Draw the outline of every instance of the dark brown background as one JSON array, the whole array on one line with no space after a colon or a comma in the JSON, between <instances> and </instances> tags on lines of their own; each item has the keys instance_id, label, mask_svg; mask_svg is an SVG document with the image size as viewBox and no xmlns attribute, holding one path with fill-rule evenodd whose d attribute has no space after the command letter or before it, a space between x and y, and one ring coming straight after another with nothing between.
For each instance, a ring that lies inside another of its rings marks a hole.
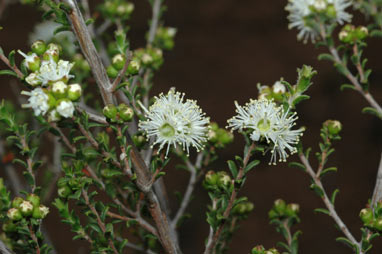
<instances>
[{"instance_id":1,"label":"dark brown background","mask_svg":"<svg viewBox=\"0 0 382 254\"><path fill-rule=\"evenodd\" d=\"M340 172L325 179L325 186L331 191L338 187L341 191L337 199L337 211L348 225L356 238L360 237L358 214L372 194L381 150L381 122L369 115L360 114L362 107L367 106L361 96L353 91L340 92L339 86L346 81L337 73L329 62L318 62L316 58L320 51L310 44L305 45L296 41L296 30L288 31L284 8L286 1L279 0L265 1L241 0L198 0L188 1L166 0L168 11L165 15L165 24L178 28L175 50L165 54L165 64L155 78L154 95L174 85L180 91L185 92L188 98L196 99L205 112L222 126L234 113L233 100L243 103L257 96L256 83L271 85L281 77L293 83L296 79L296 69L304 64L312 65L320 73L314 79L314 85L308 93L313 98L300 104L298 108L300 123L308 128L303 139L304 146L317 148L321 123L327 119L338 119L344 124L343 139L335 144L337 152L332 156L329 165L338 167ZM262 244L269 249L282 239L268 223L267 214L275 199L282 198L289 202L298 202L301 206L301 224L294 228L304 231L300 241L302 253L316 254L329 253L352 253L349 249L336 242L335 238L342 235L333 225L332 219L324 215L314 213L312 209L324 206L322 202L309 188L309 178L304 173L285 164L270 167L265 160L249 177L243 192L256 206L255 210L243 224L233 239L229 253L248 253L253 246ZM0 33L0 44L6 52L12 49L26 49L26 36L40 16L32 7L12 5L6 11L0 23L4 28ZM209 230L205 220L206 205L209 201L205 191L199 186L189 210L194 216L183 225L181 232L181 243L185 253L201 253ZM382 66L380 62L380 40L369 40L370 47L365 52L373 69L371 90L378 102L382 102ZM81 244L72 241L66 225L58 224L55 211L48 217L49 229L53 231L53 239L59 253L75 253ZM133 46L143 46L150 10L146 1L137 0L130 35ZM165 179L171 191L184 190L188 175L170 168ZM225 161L241 151L243 142L238 134L234 143L226 151L221 151L221 162L215 165L216 170L226 169ZM10 94L7 79L1 77L0 98L9 98ZM379 248L375 248L371 253L382 253L381 241L377 240ZM363 23L363 19L357 18L357 23ZM298 160L294 155L289 161Z\"/></svg>"}]
</instances>

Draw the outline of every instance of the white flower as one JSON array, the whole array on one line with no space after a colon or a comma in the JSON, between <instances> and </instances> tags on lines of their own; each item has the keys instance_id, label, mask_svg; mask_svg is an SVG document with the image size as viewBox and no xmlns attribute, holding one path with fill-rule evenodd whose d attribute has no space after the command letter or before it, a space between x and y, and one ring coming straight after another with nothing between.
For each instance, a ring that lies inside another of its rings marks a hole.
<instances>
[{"instance_id":1,"label":"white flower","mask_svg":"<svg viewBox=\"0 0 382 254\"><path fill-rule=\"evenodd\" d=\"M25 58L25 60L24 65L28 68L30 63L35 63L37 58L37 60L40 60L38 56L36 55L38 54L33 53L29 55L28 55L24 53L20 50L16 51Z\"/></svg>"},{"instance_id":2,"label":"white flower","mask_svg":"<svg viewBox=\"0 0 382 254\"><path fill-rule=\"evenodd\" d=\"M56 82L52 85L52 91L53 93L64 94L66 91L68 87L64 82L60 81Z\"/></svg>"},{"instance_id":3,"label":"white flower","mask_svg":"<svg viewBox=\"0 0 382 254\"><path fill-rule=\"evenodd\" d=\"M280 161L285 161L288 156L287 149L291 153L297 152L294 145L298 143L299 138L302 134L303 129L295 130L290 130L294 125L297 118L295 114L289 116L288 112L284 112L283 107L278 106L272 101L265 99L258 100L252 100L243 107L239 105L235 101L237 115L228 120L228 127L234 130L239 130L248 129L251 131L250 138L254 141L258 141L262 138L264 138L270 146L270 149L272 154L270 163L275 164L278 156Z\"/></svg>"},{"instance_id":4,"label":"white flower","mask_svg":"<svg viewBox=\"0 0 382 254\"><path fill-rule=\"evenodd\" d=\"M152 137L156 138L154 145L159 143L159 151L167 144L166 157L168 153L170 146L182 145L183 150L187 149L187 153L189 153L189 147L192 146L199 150L203 148L203 143L207 141L209 120L201 110L194 100L184 100L184 95L172 89L166 95L162 94L155 98L154 104L150 107L148 111L142 106L146 113L147 120L139 122L140 129L146 132L148 138Z\"/></svg>"},{"instance_id":5,"label":"white flower","mask_svg":"<svg viewBox=\"0 0 382 254\"><path fill-rule=\"evenodd\" d=\"M57 105L56 110L58 114L66 118L72 117L75 109L73 103L71 101L67 100L63 100Z\"/></svg>"},{"instance_id":6,"label":"white flower","mask_svg":"<svg viewBox=\"0 0 382 254\"><path fill-rule=\"evenodd\" d=\"M25 79L26 82L32 86L36 86L41 84L40 78L39 80L37 73L33 72L29 74Z\"/></svg>"},{"instance_id":7,"label":"white flower","mask_svg":"<svg viewBox=\"0 0 382 254\"><path fill-rule=\"evenodd\" d=\"M147 53L144 53L141 58L141 60L144 64L148 64L152 62L153 60L152 56Z\"/></svg>"},{"instance_id":8,"label":"white flower","mask_svg":"<svg viewBox=\"0 0 382 254\"><path fill-rule=\"evenodd\" d=\"M46 85L50 83L64 79L69 80L67 79L71 78L75 76L69 74L70 71L74 64L67 61L61 60L59 60L57 64L51 57L50 60L46 61L42 61L42 62L38 75L39 80L41 81L42 85Z\"/></svg>"},{"instance_id":9,"label":"white flower","mask_svg":"<svg viewBox=\"0 0 382 254\"><path fill-rule=\"evenodd\" d=\"M288 17L289 21L290 21L289 28L296 28L300 31L297 37L306 41L310 38L313 42L318 34L317 30L312 26L311 22L308 22L309 17L316 14L320 12L325 12L332 13L329 15L334 15L332 18L341 25L345 22L350 22L352 16L344 10L351 5L351 0L290 0L285 9L290 13Z\"/></svg>"},{"instance_id":10,"label":"white flower","mask_svg":"<svg viewBox=\"0 0 382 254\"><path fill-rule=\"evenodd\" d=\"M34 114L37 116L46 114L46 113L49 109L48 99L49 99L48 95L40 88L36 88L30 92L24 91L21 92L21 94L30 96L28 100L29 104L23 104L22 107L25 108L31 108L34 110Z\"/></svg>"},{"instance_id":11,"label":"white flower","mask_svg":"<svg viewBox=\"0 0 382 254\"><path fill-rule=\"evenodd\" d=\"M60 120L60 116L58 112L56 112L58 111L54 109L52 110L48 113L48 121L50 122L54 122Z\"/></svg>"}]
</instances>

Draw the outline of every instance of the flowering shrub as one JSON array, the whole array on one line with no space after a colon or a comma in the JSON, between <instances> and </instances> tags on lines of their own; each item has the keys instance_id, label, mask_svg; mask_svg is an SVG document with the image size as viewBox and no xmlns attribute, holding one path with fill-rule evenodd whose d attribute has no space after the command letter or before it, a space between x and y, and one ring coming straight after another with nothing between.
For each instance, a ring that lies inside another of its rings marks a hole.
<instances>
[{"instance_id":1,"label":"flowering shrub","mask_svg":"<svg viewBox=\"0 0 382 254\"><path fill-rule=\"evenodd\" d=\"M134 2L124 0L106 0L89 8L90 1L59 0L21 0L22 4L34 6L43 11L44 22L35 27L29 52L15 51L5 52L0 47L0 60L9 68L0 71L0 75L8 75L19 80L21 111L16 110L11 103L4 101L0 104L1 138L0 151L7 173L0 181L0 223L2 227L0 238L0 252L5 253L57 253L56 249L44 227L47 216L54 216L50 211L57 210L60 217L56 223L68 224L74 236L72 240L84 240L90 253L126 253L132 251L147 253L183 253L179 237L195 188L201 183L210 200L206 207L206 224L210 228L204 244L204 254L227 253L233 234L239 234L238 225L247 219L255 207L242 188L251 181L250 173L264 160L274 167L289 160L289 165L301 169L309 175L311 182L310 188L322 199L324 208L314 209L331 217L340 231L337 241L349 246L349 252L360 254L372 253L373 241L380 239L382 226L382 161L379 166L374 191L366 205L360 209L361 237L348 227L336 210L335 201L338 189L329 194L322 181L322 177L338 169L327 166L328 158L334 152L333 143L341 139L342 124L336 120L327 120L322 125L320 135L322 139L317 153L318 167L312 168L310 150L303 147L303 134L306 128L298 123L298 112L301 102L310 98L307 93L317 72L307 64L297 69L297 78L294 84L282 78L271 86L258 84L258 95L242 106L235 100L236 114L228 120L226 128L211 121L194 100L173 88L151 98L154 76L164 63L166 52L174 48L177 29L164 25L163 16L165 8L163 0L148 0L153 11L144 47L132 48L128 35L130 20L135 8ZM336 70L350 82L340 87L357 91L369 105L363 112L372 114L378 121L382 119L382 108L369 91L371 69L367 69L367 59L362 55L368 37L382 37L382 2L377 0L289 0L284 9L288 12L289 28L297 30L297 38L328 51L319 55L319 59L332 61ZM260 254L298 253L301 231L293 229L300 221L300 205L277 199L268 213L270 222L283 237L284 241L265 247L253 239L253 248L245 253ZM171 212L164 182L170 162L189 171L189 182L176 210ZM227 161L226 169L217 170L212 162L219 160L220 152L234 141L234 137L244 140L244 154ZM368 18L368 26L352 24L351 8ZM20 168L23 173L25 185L14 172ZM43 147L49 148L53 154L43 154ZM6 1L2 9L12 2Z\"/></svg>"}]
</instances>

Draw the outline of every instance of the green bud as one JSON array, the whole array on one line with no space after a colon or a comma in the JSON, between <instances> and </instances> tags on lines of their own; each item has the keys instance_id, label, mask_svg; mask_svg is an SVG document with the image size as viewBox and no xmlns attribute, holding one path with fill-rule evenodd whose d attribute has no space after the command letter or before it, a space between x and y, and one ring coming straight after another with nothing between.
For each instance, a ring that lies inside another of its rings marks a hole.
<instances>
[{"instance_id":1,"label":"green bud","mask_svg":"<svg viewBox=\"0 0 382 254\"><path fill-rule=\"evenodd\" d=\"M42 82L38 79L38 75L34 72L33 72L29 74L25 79L26 82L30 85L34 87L37 86L41 85Z\"/></svg>"},{"instance_id":2,"label":"green bud","mask_svg":"<svg viewBox=\"0 0 382 254\"><path fill-rule=\"evenodd\" d=\"M63 198L67 198L72 192L69 186L65 184L64 186L59 187L57 192L58 192L59 197Z\"/></svg>"},{"instance_id":3,"label":"green bud","mask_svg":"<svg viewBox=\"0 0 382 254\"><path fill-rule=\"evenodd\" d=\"M81 97L82 93L82 89L80 85L78 84L72 84L68 86L68 91L67 96L71 101L75 101L79 99Z\"/></svg>"},{"instance_id":4,"label":"green bud","mask_svg":"<svg viewBox=\"0 0 382 254\"><path fill-rule=\"evenodd\" d=\"M16 221L21 220L23 216L22 215L19 209L15 208L10 208L7 213L7 215L12 221Z\"/></svg>"},{"instance_id":5,"label":"green bud","mask_svg":"<svg viewBox=\"0 0 382 254\"><path fill-rule=\"evenodd\" d=\"M221 128L217 131L218 140L221 144L225 145L233 142L234 137L232 133Z\"/></svg>"},{"instance_id":6,"label":"green bud","mask_svg":"<svg viewBox=\"0 0 382 254\"><path fill-rule=\"evenodd\" d=\"M117 7L116 12L117 15L123 17L121 18L127 19L129 18L134 9L134 4L129 2L123 2Z\"/></svg>"},{"instance_id":7,"label":"green bud","mask_svg":"<svg viewBox=\"0 0 382 254\"><path fill-rule=\"evenodd\" d=\"M212 129L210 129L208 133L208 140L213 143L216 143L218 140L218 136L216 131Z\"/></svg>"},{"instance_id":8,"label":"green bud","mask_svg":"<svg viewBox=\"0 0 382 254\"><path fill-rule=\"evenodd\" d=\"M133 119L134 113L133 109L128 106L125 104L121 104L118 106L119 116L122 120L126 122L130 122Z\"/></svg>"},{"instance_id":9,"label":"green bud","mask_svg":"<svg viewBox=\"0 0 382 254\"><path fill-rule=\"evenodd\" d=\"M340 122L336 120L328 120L324 122L324 126L326 126L327 127L330 134L333 135L338 135L341 130L342 130L342 126Z\"/></svg>"},{"instance_id":10,"label":"green bud","mask_svg":"<svg viewBox=\"0 0 382 254\"><path fill-rule=\"evenodd\" d=\"M107 75L111 78L116 78L118 75L118 70L116 69L111 65L107 68Z\"/></svg>"},{"instance_id":11,"label":"green bud","mask_svg":"<svg viewBox=\"0 0 382 254\"><path fill-rule=\"evenodd\" d=\"M213 171L211 170L207 172L205 176L205 183L208 185L213 185L211 186L217 185L218 177L216 173Z\"/></svg>"},{"instance_id":12,"label":"green bud","mask_svg":"<svg viewBox=\"0 0 382 254\"><path fill-rule=\"evenodd\" d=\"M119 54L115 55L112 59L112 64L115 69L119 71L123 69L124 66L126 61L126 57L122 54Z\"/></svg>"},{"instance_id":13,"label":"green bud","mask_svg":"<svg viewBox=\"0 0 382 254\"><path fill-rule=\"evenodd\" d=\"M40 213L42 214L42 218L44 218L48 215L49 211L49 208L44 205L40 205L39 208Z\"/></svg>"},{"instance_id":14,"label":"green bud","mask_svg":"<svg viewBox=\"0 0 382 254\"><path fill-rule=\"evenodd\" d=\"M30 216L32 214L33 210L33 204L29 201L23 201L20 205L19 209L20 211L23 216Z\"/></svg>"},{"instance_id":15,"label":"green bud","mask_svg":"<svg viewBox=\"0 0 382 254\"><path fill-rule=\"evenodd\" d=\"M139 133L133 136L133 141L135 145L137 148L141 148L145 145L147 140L146 139L142 134Z\"/></svg>"},{"instance_id":16,"label":"green bud","mask_svg":"<svg viewBox=\"0 0 382 254\"><path fill-rule=\"evenodd\" d=\"M59 60L59 51L55 50L52 50L48 49L48 51L47 49L43 55L43 60L47 61L51 61L49 60L53 59L53 61L58 62Z\"/></svg>"},{"instance_id":17,"label":"green bud","mask_svg":"<svg viewBox=\"0 0 382 254\"><path fill-rule=\"evenodd\" d=\"M51 109L55 108L57 104L57 100L56 99L53 95L54 94L49 93L47 94L48 96L48 104L50 109Z\"/></svg>"},{"instance_id":18,"label":"green bud","mask_svg":"<svg viewBox=\"0 0 382 254\"><path fill-rule=\"evenodd\" d=\"M299 213L299 209L300 209L299 205L295 203L290 203L292 204L288 204L285 211L286 215L291 217L295 216Z\"/></svg>"},{"instance_id":19,"label":"green bud","mask_svg":"<svg viewBox=\"0 0 382 254\"><path fill-rule=\"evenodd\" d=\"M15 197L12 202L12 206L13 208L17 208L17 210L20 206L20 205L24 200L23 198L19 197Z\"/></svg>"},{"instance_id":20,"label":"green bud","mask_svg":"<svg viewBox=\"0 0 382 254\"><path fill-rule=\"evenodd\" d=\"M135 59L131 60L128 66L127 70L127 74L134 75L138 74L138 73L140 69L140 64L139 60Z\"/></svg>"},{"instance_id":21,"label":"green bud","mask_svg":"<svg viewBox=\"0 0 382 254\"><path fill-rule=\"evenodd\" d=\"M382 231L382 218L379 218L375 220L373 224L373 226L376 230L381 231Z\"/></svg>"},{"instance_id":22,"label":"green bud","mask_svg":"<svg viewBox=\"0 0 382 254\"><path fill-rule=\"evenodd\" d=\"M365 208L361 210L359 215L361 219L365 226L366 225L371 225L374 219L374 217L372 209L368 208Z\"/></svg>"},{"instance_id":23,"label":"green bud","mask_svg":"<svg viewBox=\"0 0 382 254\"><path fill-rule=\"evenodd\" d=\"M38 40L34 42L31 46L32 53L33 52L37 54L37 55L41 55L46 51L47 47L47 46L43 40Z\"/></svg>"},{"instance_id":24,"label":"green bud","mask_svg":"<svg viewBox=\"0 0 382 254\"><path fill-rule=\"evenodd\" d=\"M264 254L265 252L265 248L261 245L257 245L259 246L255 246L251 251L251 254Z\"/></svg>"},{"instance_id":25,"label":"green bud","mask_svg":"<svg viewBox=\"0 0 382 254\"><path fill-rule=\"evenodd\" d=\"M221 171L217 173L218 177L218 179L217 183L219 187L226 187L230 185L231 183L231 178L225 171Z\"/></svg>"},{"instance_id":26,"label":"green bud","mask_svg":"<svg viewBox=\"0 0 382 254\"><path fill-rule=\"evenodd\" d=\"M109 104L105 106L103 110L103 113L107 118L115 121L116 119L116 118L118 111L114 104Z\"/></svg>"},{"instance_id":27,"label":"green bud","mask_svg":"<svg viewBox=\"0 0 382 254\"><path fill-rule=\"evenodd\" d=\"M268 213L269 220L270 218L271 220L279 217L279 214L273 209L271 209Z\"/></svg>"},{"instance_id":28,"label":"green bud","mask_svg":"<svg viewBox=\"0 0 382 254\"><path fill-rule=\"evenodd\" d=\"M326 14L329 18L334 19L336 18L337 14L336 10L333 4L330 4L326 9Z\"/></svg>"},{"instance_id":29,"label":"green bud","mask_svg":"<svg viewBox=\"0 0 382 254\"><path fill-rule=\"evenodd\" d=\"M276 199L278 200L275 200L274 204L274 208L276 212L277 212L281 215L283 215L284 214L286 209L286 205L285 201L281 199Z\"/></svg>"},{"instance_id":30,"label":"green bud","mask_svg":"<svg viewBox=\"0 0 382 254\"><path fill-rule=\"evenodd\" d=\"M54 83L53 82L52 88L52 92L55 98L58 99L66 98L67 96L68 86L62 81L58 81Z\"/></svg>"},{"instance_id":31,"label":"green bud","mask_svg":"<svg viewBox=\"0 0 382 254\"><path fill-rule=\"evenodd\" d=\"M359 40L363 40L367 38L368 34L368 30L367 28L363 26L360 26L356 28L354 32L354 36Z\"/></svg>"},{"instance_id":32,"label":"green bud","mask_svg":"<svg viewBox=\"0 0 382 254\"><path fill-rule=\"evenodd\" d=\"M241 203L237 204L237 205L233 207L232 211L234 214L243 215L245 214L247 210L246 209L246 205L244 203Z\"/></svg>"},{"instance_id":33,"label":"green bud","mask_svg":"<svg viewBox=\"0 0 382 254\"><path fill-rule=\"evenodd\" d=\"M58 44L53 43L49 43L47 46L47 50L57 51L59 54L62 52L62 47Z\"/></svg>"},{"instance_id":34,"label":"green bud","mask_svg":"<svg viewBox=\"0 0 382 254\"><path fill-rule=\"evenodd\" d=\"M36 207L33 209L32 216L34 219L41 219L43 218L43 214L39 207Z\"/></svg>"},{"instance_id":35,"label":"green bud","mask_svg":"<svg viewBox=\"0 0 382 254\"><path fill-rule=\"evenodd\" d=\"M34 207L38 207L40 204L40 197L34 194L30 194L28 195L26 200L30 202L31 202Z\"/></svg>"}]
</instances>

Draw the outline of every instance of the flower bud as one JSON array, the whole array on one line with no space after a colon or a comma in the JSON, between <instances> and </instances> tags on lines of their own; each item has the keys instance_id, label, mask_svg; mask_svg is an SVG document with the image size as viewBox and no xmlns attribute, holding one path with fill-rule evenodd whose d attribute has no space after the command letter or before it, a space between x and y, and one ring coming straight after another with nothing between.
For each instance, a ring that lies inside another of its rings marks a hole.
<instances>
[{"instance_id":1,"label":"flower bud","mask_svg":"<svg viewBox=\"0 0 382 254\"><path fill-rule=\"evenodd\" d=\"M103 114L109 119L115 121L116 119L116 118L118 111L114 104L109 104L105 106L103 110Z\"/></svg>"},{"instance_id":2,"label":"flower bud","mask_svg":"<svg viewBox=\"0 0 382 254\"><path fill-rule=\"evenodd\" d=\"M274 204L274 208L276 212L277 212L281 215L283 215L284 214L286 209L286 205L285 201L281 199L276 199L278 200L275 200Z\"/></svg>"},{"instance_id":3,"label":"flower bud","mask_svg":"<svg viewBox=\"0 0 382 254\"><path fill-rule=\"evenodd\" d=\"M286 91L286 89L284 85L279 81L277 81L272 87L272 96L276 101L281 102L283 98L283 95Z\"/></svg>"},{"instance_id":4,"label":"flower bud","mask_svg":"<svg viewBox=\"0 0 382 254\"><path fill-rule=\"evenodd\" d=\"M22 219L22 215L19 209L15 208L10 208L7 213L7 216L13 221L17 221L21 219Z\"/></svg>"},{"instance_id":5,"label":"flower bud","mask_svg":"<svg viewBox=\"0 0 382 254\"><path fill-rule=\"evenodd\" d=\"M39 76L34 72L30 73L25 79L25 81L29 84L34 87L42 84L41 80L37 77Z\"/></svg>"},{"instance_id":6,"label":"flower bud","mask_svg":"<svg viewBox=\"0 0 382 254\"><path fill-rule=\"evenodd\" d=\"M117 7L116 12L117 15L122 17L126 19L129 18L134 9L134 4L129 2L123 2Z\"/></svg>"},{"instance_id":7,"label":"flower bud","mask_svg":"<svg viewBox=\"0 0 382 254\"><path fill-rule=\"evenodd\" d=\"M134 75L135 75L139 72L140 68L140 64L139 60L135 59L131 60L128 66L127 70L127 74Z\"/></svg>"},{"instance_id":8,"label":"flower bud","mask_svg":"<svg viewBox=\"0 0 382 254\"><path fill-rule=\"evenodd\" d=\"M269 249L266 253L267 254L279 254L278 250L274 248Z\"/></svg>"},{"instance_id":9,"label":"flower bud","mask_svg":"<svg viewBox=\"0 0 382 254\"><path fill-rule=\"evenodd\" d=\"M116 78L118 75L118 70L116 69L111 65L107 68L107 75L111 78Z\"/></svg>"},{"instance_id":10,"label":"flower bud","mask_svg":"<svg viewBox=\"0 0 382 254\"><path fill-rule=\"evenodd\" d=\"M374 228L379 231L382 231L382 218L378 218L374 221L373 226Z\"/></svg>"},{"instance_id":11,"label":"flower bud","mask_svg":"<svg viewBox=\"0 0 382 254\"><path fill-rule=\"evenodd\" d=\"M259 246L255 246L251 251L251 254L264 254L265 252L265 248L261 245L257 245Z\"/></svg>"},{"instance_id":12,"label":"flower bud","mask_svg":"<svg viewBox=\"0 0 382 254\"><path fill-rule=\"evenodd\" d=\"M300 209L299 205L295 203L290 203L292 204L288 204L285 211L286 215L291 217L295 216L299 213L299 209Z\"/></svg>"},{"instance_id":13,"label":"flower bud","mask_svg":"<svg viewBox=\"0 0 382 254\"><path fill-rule=\"evenodd\" d=\"M367 28L363 26L360 26L355 29L354 34L357 39L362 40L366 39L368 35L368 30Z\"/></svg>"},{"instance_id":14,"label":"flower bud","mask_svg":"<svg viewBox=\"0 0 382 254\"><path fill-rule=\"evenodd\" d=\"M59 197L63 198L67 198L72 192L69 186L65 184L64 186L59 187L57 191L59 196Z\"/></svg>"},{"instance_id":15,"label":"flower bud","mask_svg":"<svg viewBox=\"0 0 382 254\"><path fill-rule=\"evenodd\" d=\"M119 116L122 120L126 122L130 122L132 119L134 115L134 110L125 104L121 104L118 106Z\"/></svg>"},{"instance_id":16,"label":"flower bud","mask_svg":"<svg viewBox=\"0 0 382 254\"><path fill-rule=\"evenodd\" d=\"M58 101L56 109L60 116L62 116L66 118L70 118L74 116L73 115L75 109L73 104L70 100L66 99L62 99Z\"/></svg>"},{"instance_id":17,"label":"flower bud","mask_svg":"<svg viewBox=\"0 0 382 254\"><path fill-rule=\"evenodd\" d=\"M207 185L211 185L213 186L217 184L218 179L217 174L213 171L211 170L207 172L205 176L205 182Z\"/></svg>"},{"instance_id":18,"label":"flower bud","mask_svg":"<svg viewBox=\"0 0 382 254\"><path fill-rule=\"evenodd\" d=\"M50 111L48 115L48 122L56 122L60 120L61 118L60 114L57 112L58 111L54 109Z\"/></svg>"},{"instance_id":19,"label":"flower bud","mask_svg":"<svg viewBox=\"0 0 382 254\"><path fill-rule=\"evenodd\" d=\"M137 134L133 136L133 141L136 147L138 148L142 148L146 143L146 138L140 133Z\"/></svg>"},{"instance_id":20,"label":"flower bud","mask_svg":"<svg viewBox=\"0 0 382 254\"><path fill-rule=\"evenodd\" d=\"M326 126L327 127L330 134L333 135L338 135L341 130L342 130L342 126L340 122L336 120L328 120L324 122L324 126Z\"/></svg>"},{"instance_id":21,"label":"flower bud","mask_svg":"<svg viewBox=\"0 0 382 254\"><path fill-rule=\"evenodd\" d=\"M218 179L217 183L219 187L226 187L230 185L231 183L231 178L225 171L221 171L217 173L218 177Z\"/></svg>"},{"instance_id":22,"label":"flower bud","mask_svg":"<svg viewBox=\"0 0 382 254\"><path fill-rule=\"evenodd\" d=\"M44 41L42 40L38 40L34 42L31 46L32 53L33 52L37 54L37 55L41 55L46 51L47 47Z\"/></svg>"},{"instance_id":23,"label":"flower bud","mask_svg":"<svg viewBox=\"0 0 382 254\"><path fill-rule=\"evenodd\" d=\"M79 99L81 97L82 93L82 89L80 85L78 84L72 84L68 86L68 92L67 96L71 101L75 101Z\"/></svg>"},{"instance_id":24,"label":"flower bud","mask_svg":"<svg viewBox=\"0 0 382 254\"><path fill-rule=\"evenodd\" d=\"M326 8L326 15L330 18L335 19L337 16L336 8L331 4Z\"/></svg>"},{"instance_id":25,"label":"flower bud","mask_svg":"<svg viewBox=\"0 0 382 254\"><path fill-rule=\"evenodd\" d=\"M23 198L19 197L15 197L12 202L12 206L13 208L17 208L17 210L20 206L20 205L24 200Z\"/></svg>"},{"instance_id":26,"label":"flower bud","mask_svg":"<svg viewBox=\"0 0 382 254\"><path fill-rule=\"evenodd\" d=\"M60 99L65 98L67 94L68 88L68 87L63 81L59 81L54 83L53 82L52 88L52 92L55 98Z\"/></svg>"},{"instance_id":27,"label":"flower bud","mask_svg":"<svg viewBox=\"0 0 382 254\"><path fill-rule=\"evenodd\" d=\"M50 49L48 49L48 51L47 49L43 55L43 60L48 61L52 60L51 59L56 62L60 61L59 60L59 51Z\"/></svg>"},{"instance_id":28,"label":"flower bud","mask_svg":"<svg viewBox=\"0 0 382 254\"><path fill-rule=\"evenodd\" d=\"M42 218L44 218L48 215L49 211L49 208L44 205L40 205L39 208L40 213L42 214Z\"/></svg>"},{"instance_id":29,"label":"flower bud","mask_svg":"<svg viewBox=\"0 0 382 254\"><path fill-rule=\"evenodd\" d=\"M30 194L28 195L26 200L30 202L31 202L34 207L38 207L40 204L40 197L34 194Z\"/></svg>"},{"instance_id":30,"label":"flower bud","mask_svg":"<svg viewBox=\"0 0 382 254\"><path fill-rule=\"evenodd\" d=\"M218 136L216 131L212 129L210 129L208 133L208 140L213 143L216 143L218 140Z\"/></svg>"},{"instance_id":31,"label":"flower bud","mask_svg":"<svg viewBox=\"0 0 382 254\"><path fill-rule=\"evenodd\" d=\"M218 140L221 144L225 145L233 142L234 136L232 133L221 128L217 131L218 139Z\"/></svg>"},{"instance_id":32,"label":"flower bud","mask_svg":"<svg viewBox=\"0 0 382 254\"><path fill-rule=\"evenodd\" d=\"M39 57L34 53L28 53L28 55L19 50L18 49L18 53L24 57L24 64L26 68L33 72L38 71L40 67L41 61L40 57Z\"/></svg>"},{"instance_id":33,"label":"flower bud","mask_svg":"<svg viewBox=\"0 0 382 254\"><path fill-rule=\"evenodd\" d=\"M19 209L20 211L23 216L30 216L32 214L33 210L33 204L29 201L23 201L20 205Z\"/></svg>"},{"instance_id":34,"label":"flower bud","mask_svg":"<svg viewBox=\"0 0 382 254\"><path fill-rule=\"evenodd\" d=\"M119 71L123 69L124 66L126 61L126 57L122 54L119 54L115 55L112 59L112 64L115 69Z\"/></svg>"},{"instance_id":35,"label":"flower bud","mask_svg":"<svg viewBox=\"0 0 382 254\"><path fill-rule=\"evenodd\" d=\"M361 210L359 215L362 221L365 225L371 225L374 219L374 217L372 209L368 208L365 208Z\"/></svg>"},{"instance_id":36,"label":"flower bud","mask_svg":"<svg viewBox=\"0 0 382 254\"><path fill-rule=\"evenodd\" d=\"M62 51L62 47L60 45L53 43L49 43L47 46L47 50L51 50L56 51L59 53L63 52Z\"/></svg>"}]
</instances>

